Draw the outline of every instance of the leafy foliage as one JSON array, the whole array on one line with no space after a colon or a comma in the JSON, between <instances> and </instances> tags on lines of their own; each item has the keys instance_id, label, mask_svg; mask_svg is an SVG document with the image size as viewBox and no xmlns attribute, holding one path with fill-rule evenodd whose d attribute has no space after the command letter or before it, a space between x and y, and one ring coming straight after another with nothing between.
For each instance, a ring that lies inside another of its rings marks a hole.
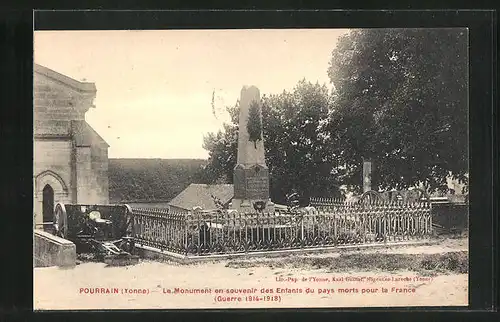
<instances>
[{"instance_id":1,"label":"leafy foliage","mask_svg":"<svg viewBox=\"0 0 500 322\"><path fill-rule=\"evenodd\" d=\"M256 149L256 142L262 140L262 123L261 119L260 110L257 102L253 101L250 105L248 118L247 125L247 129L249 136L249 141L253 142Z\"/></svg>"},{"instance_id":2,"label":"leafy foliage","mask_svg":"<svg viewBox=\"0 0 500 322\"><path fill-rule=\"evenodd\" d=\"M287 193L294 189L302 196L306 198L310 196L338 196L340 183L337 176L332 175L332 171L335 166L331 151L331 147L326 144L328 135L325 131L325 127L332 101L327 87L301 80L292 92L284 92L278 95L264 96L262 109L264 124L264 139L266 151L266 161L270 171L271 192L276 201L283 202Z\"/></svg>"},{"instance_id":3,"label":"leafy foliage","mask_svg":"<svg viewBox=\"0 0 500 322\"><path fill-rule=\"evenodd\" d=\"M326 87L302 81L291 91L262 97L262 125L267 164L270 168L271 198L277 202L284 202L284 196L294 187L301 195L336 196L338 185L347 184L351 189L360 191L362 186L362 166L364 157L374 161L373 186L383 189L402 189L424 184L429 192L446 190L449 175L467 185L468 164L467 61L467 31L463 29L368 29L352 31L341 38L332 53L328 73L335 90L330 94ZM206 135L204 146L210 153L204 179L208 182L232 182L232 173L236 162L238 123L238 106L227 109L232 119L219 133Z\"/></svg>"},{"instance_id":4,"label":"leafy foliage","mask_svg":"<svg viewBox=\"0 0 500 322\"><path fill-rule=\"evenodd\" d=\"M111 202L136 201L169 201L188 186L191 183L201 181L204 173L203 168L206 164L206 160L188 159L109 159L109 165L108 169L109 177L109 193Z\"/></svg>"},{"instance_id":5,"label":"leafy foliage","mask_svg":"<svg viewBox=\"0 0 500 322\"><path fill-rule=\"evenodd\" d=\"M467 31L458 29L368 29L353 31L341 38L332 54L328 74L335 88L335 99L334 108L328 123L328 132L332 133L329 143L338 161L345 169L344 182L356 186L361 183L362 159L366 157L374 160L375 170L373 179L381 189L404 188L424 183L429 190L443 190L446 186L446 178L450 174L465 183L468 169L467 134Z\"/></svg>"},{"instance_id":6,"label":"leafy foliage","mask_svg":"<svg viewBox=\"0 0 500 322\"><path fill-rule=\"evenodd\" d=\"M326 137L323 130L331 102L327 87L316 84L312 84L302 79L291 93L284 90L283 94L262 96L262 126L265 145L266 159L270 172L271 197L274 201L284 203L286 194L294 188L306 198L311 195L320 196L329 196L338 194L338 183L330 173L333 167L331 153L329 147L324 144ZM224 125L224 130L217 133L210 133L205 136L204 148L209 151L209 162L205 170L207 182L232 183L233 179L233 169L236 164L237 150L238 118L239 106L227 108L231 116L231 123Z\"/></svg>"},{"instance_id":7,"label":"leafy foliage","mask_svg":"<svg viewBox=\"0 0 500 322\"><path fill-rule=\"evenodd\" d=\"M209 152L208 164L203 171L200 183L232 183L233 179L233 170L236 164L237 158L238 125L232 123L230 124L224 124L224 130L216 133L208 133L204 138L203 148Z\"/></svg>"}]
</instances>

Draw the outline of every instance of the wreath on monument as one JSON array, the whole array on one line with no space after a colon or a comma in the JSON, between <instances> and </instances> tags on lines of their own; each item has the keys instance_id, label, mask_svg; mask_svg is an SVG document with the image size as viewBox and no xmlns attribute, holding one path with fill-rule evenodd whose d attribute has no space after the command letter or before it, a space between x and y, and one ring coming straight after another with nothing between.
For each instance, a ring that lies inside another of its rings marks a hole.
<instances>
[{"instance_id":1,"label":"wreath on monument","mask_svg":"<svg viewBox=\"0 0 500 322\"><path fill-rule=\"evenodd\" d=\"M250 106L249 111L247 126L247 131L249 135L249 141L254 142L254 147L256 148L256 142L262 139L261 135L262 131L262 123L258 103L255 101L253 101Z\"/></svg>"}]
</instances>

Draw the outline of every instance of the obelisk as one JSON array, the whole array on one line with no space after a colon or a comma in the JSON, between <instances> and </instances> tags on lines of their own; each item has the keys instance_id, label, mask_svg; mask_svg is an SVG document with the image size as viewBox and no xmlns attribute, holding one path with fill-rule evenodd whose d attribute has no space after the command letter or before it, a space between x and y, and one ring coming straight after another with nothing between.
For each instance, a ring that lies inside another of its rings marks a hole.
<instances>
[{"instance_id":1,"label":"obelisk","mask_svg":"<svg viewBox=\"0 0 500 322\"><path fill-rule=\"evenodd\" d=\"M261 125L260 128L260 138L256 140L255 133L252 138L248 130L249 117L251 108L257 109L260 120L260 124L262 125L262 115L259 89L254 86L244 86L241 91L240 98L239 125L237 159L237 163L234 169L234 175L233 179L234 187L234 197L232 201L232 208L242 212L254 212L258 210L268 213L274 213L274 206L269 197L269 170L265 161L265 151Z\"/></svg>"}]
</instances>

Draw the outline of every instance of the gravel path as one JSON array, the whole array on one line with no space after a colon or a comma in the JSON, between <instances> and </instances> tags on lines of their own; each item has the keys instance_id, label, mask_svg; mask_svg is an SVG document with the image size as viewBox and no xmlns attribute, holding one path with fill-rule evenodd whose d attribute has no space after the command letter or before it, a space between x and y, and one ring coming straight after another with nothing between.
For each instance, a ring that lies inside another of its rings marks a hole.
<instances>
[{"instance_id":1,"label":"gravel path","mask_svg":"<svg viewBox=\"0 0 500 322\"><path fill-rule=\"evenodd\" d=\"M369 271L360 272L330 273L325 269L289 268L276 268L265 266L242 268L227 267L227 260L217 262L201 263L189 265L143 261L137 265L128 267L107 267L100 263L84 263L72 269L60 269L55 267L34 269L34 309L153 309L196 308L259 308L280 307L284 308L317 307L373 307L402 306L466 306L468 299L468 274L443 274L431 277L404 270L393 272ZM449 239L437 245L371 250L376 253L429 254L463 251L468 249L467 239ZM310 256L328 256L315 254Z\"/></svg>"}]
</instances>

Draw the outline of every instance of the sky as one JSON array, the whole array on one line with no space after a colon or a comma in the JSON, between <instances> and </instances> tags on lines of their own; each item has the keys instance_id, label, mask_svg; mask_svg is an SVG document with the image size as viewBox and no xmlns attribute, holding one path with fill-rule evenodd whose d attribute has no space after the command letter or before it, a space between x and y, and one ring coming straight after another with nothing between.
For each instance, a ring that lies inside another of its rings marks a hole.
<instances>
[{"instance_id":1,"label":"sky","mask_svg":"<svg viewBox=\"0 0 500 322\"><path fill-rule=\"evenodd\" d=\"M235 104L244 85L256 85L262 94L277 94L287 90L292 90L301 79L330 86L327 71L331 53L339 36L348 31L340 29L295 29L275 30L175 30L141 31L36 31L34 37L34 62L78 80L95 83L97 90L94 109L90 109L86 115L86 121L109 143L109 158L208 158L208 152L202 148L203 138L207 133L218 131L229 118L223 107ZM215 90L216 118L212 112L212 94Z\"/></svg>"}]
</instances>

